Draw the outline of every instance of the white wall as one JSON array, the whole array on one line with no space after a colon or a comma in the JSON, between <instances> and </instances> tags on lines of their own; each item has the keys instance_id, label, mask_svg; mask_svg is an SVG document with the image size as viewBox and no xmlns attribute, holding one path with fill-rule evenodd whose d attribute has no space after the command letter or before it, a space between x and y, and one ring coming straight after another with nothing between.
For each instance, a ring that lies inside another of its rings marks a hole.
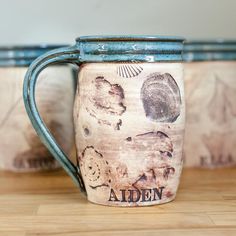
<instances>
[{"instance_id":1,"label":"white wall","mask_svg":"<svg viewBox=\"0 0 236 236\"><path fill-rule=\"evenodd\" d=\"M236 0L0 0L0 45L13 44L62 43L73 43L75 37L81 35L104 34L147 34L178 35L190 38L214 38L218 37L223 38L236 38Z\"/></svg>"}]
</instances>

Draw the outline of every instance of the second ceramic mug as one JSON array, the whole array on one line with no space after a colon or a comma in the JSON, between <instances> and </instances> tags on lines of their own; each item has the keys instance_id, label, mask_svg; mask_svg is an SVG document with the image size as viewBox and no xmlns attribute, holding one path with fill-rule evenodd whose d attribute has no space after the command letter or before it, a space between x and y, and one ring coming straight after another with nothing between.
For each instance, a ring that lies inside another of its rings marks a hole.
<instances>
[{"instance_id":1,"label":"second ceramic mug","mask_svg":"<svg viewBox=\"0 0 236 236\"><path fill-rule=\"evenodd\" d=\"M0 170L4 170L18 172L30 172L35 171L50 170L59 168L60 166L47 149L40 141L25 112L22 95L22 91L24 76L30 64L39 56L49 51L64 46L62 45L28 45L26 46L0 47L0 140ZM39 75L39 86L37 90L36 99L39 109L46 124L53 133L65 152L69 154L73 143L72 106L74 97L75 87L73 72L71 66L63 65L49 67Z\"/></svg>"},{"instance_id":2,"label":"second ceramic mug","mask_svg":"<svg viewBox=\"0 0 236 236\"><path fill-rule=\"evenodd\" d=\"M88 200L97 204L124 206L138 206L159 204L171 201L175 198L182 168L182 152L185 118L185 108L184 101L182 56L183 38L148 36L90 36L78 38L75 46L52 51L37 59L30 67L26 75L24 83L24 98L26 109L34 127L42 140L54 156L62 165L82 190L86 189ZM79 64L80 68L79 75L79 83L74 108L74 120L75 128L78 166L73 165L63 152L45 126L38 113L35 102L34 94L38 73L49 65L57 62L67 62Z\"/></svg>"},{"instance_id":3,"label":"second ceramic mug","mask_svg":"<svg viewBox=\"0 0 236 236\"><path fill-rule=\"evenodd\" d=\"M185 71L184 79L186 95L186 126L184 151L185 161L185 166L192 167L199 167L210 168L236 166L236 86L235 82L236 72L236 42L227 40L217 40L215 41L189 41L185 43L184 52L183 56L185 61L184 67Z\"/></svg>"}]
</instances>

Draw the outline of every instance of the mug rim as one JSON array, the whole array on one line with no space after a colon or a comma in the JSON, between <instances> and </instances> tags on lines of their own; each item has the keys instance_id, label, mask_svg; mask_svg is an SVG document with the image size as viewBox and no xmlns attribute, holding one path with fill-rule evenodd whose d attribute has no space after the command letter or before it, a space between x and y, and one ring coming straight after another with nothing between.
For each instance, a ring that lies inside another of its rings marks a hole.
<instances>
[{"instance_id":1,"label":"mug rim","mask_svg":"<svg viewBox=\"0 0 236 236\"><path fill-rule=\"evenodd\" d=\"M0 46L0 67L12 67L10 66L17 67L21 67L28 66L37 58L45 53L54 49L56 49L68 46L69 45L61 44L40 44L36 45L14 45Z\"/></svg>"},{"instance_id":2,"label":"mug rim","mask_svg":"<svg viewBox=\"0 0 236 236\"><path fill-rule=\"evenodd\" d=\"M48 50L56 48L65 47L69 45L67 44L31 44L27 45L10 45L2 46L1 44L0 49L0 51L17 50L33 50L48 49L50 49Z\"/></svg>"},{"instance_id":3,"label":"mug rim","mask_svg":"<svg viewBox=\"0 0 236 236\"><path fill-rule=\"evenodd\" d=\"M214 40L188 40L184 42L183 54L183 58L185 62L206 61L235 61L236 59L236 40L232 39L216 39Z\"/></svg>"},{"instance_id":4,"label":"mug rim","mask_svg":"<svg viewBox=\"0 0 236 236\"><path fill-rule=\"evenodd\" d=\"M201 39L197 40L193 39L195 40L187 40L184 42L186 46L187 45L219 45L236 44L236 39L212 39L206 40L208 39L199 40Z\"/></svg>"},{"instance_id":5,"label":"mug rim","mask_svg":"<svg viewBox=\"0 0 236 236\"><path fill-rule=\"evenodd\" d=\"M121 42L123 41L127 42L131 41L142 41L169 42L183 42L186 40L182 37L178 36L167 36L149 35L91 35L87 36L81 36L76 38L76 42L90 42L109 41Z\"/></svg>"}]
</instances>

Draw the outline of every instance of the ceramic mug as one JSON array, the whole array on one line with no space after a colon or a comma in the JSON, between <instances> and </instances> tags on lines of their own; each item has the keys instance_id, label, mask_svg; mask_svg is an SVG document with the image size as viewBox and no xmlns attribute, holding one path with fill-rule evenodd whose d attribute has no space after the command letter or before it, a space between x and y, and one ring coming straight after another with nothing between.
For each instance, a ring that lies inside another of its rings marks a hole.
<instances>
[{"instance_id":1,"label":"ceramic mug","mask_svg":"<svg viewBox=\"0 0 236 236\"><path fill-rule=\"evenodd\" d=\"M82 190L86 189L88 200L94 203L116 206L140 206L160 204L174 200L176 193L182 168L182 150L185 121L185 113L182 56L183 38L148 36L88 36L78 38L75 46L56 50L48 53L37 59L30 67L26 75L24 83L24 98L26 109L34 127L42 140L51 152ZM71 163L54 139L39 116L34 99L34 94L38 73L50 64L60 62L75 63L79 65L78 86L74 107L74 119L78 165L76 166Z\"/></svg>"},{"instance_id":2,"label":"ceramic mug","mask_svg":"<svg viewBox=\"0 0 236 236\"><path fill-rule=\"evenodd\" d=\"M31 62L39 56L50 50L60 47L60 45L41 45L37 46L25 46L3 47L0 48L0 115L0 169L5 170L9 170L17 172L24 172L35 171L59 168L60 166L43 144L42 144L33 128L31 126L30 121L25 113L24 105L22 95L22 91L24 76ZM62 146L66 153L68 153L73 143L73 127L71 123L72 117L72 107L74 96L75 87L72 69L67 66L52 66L40 74L39 79L39 87L36 98L37 103L45 121L54 134L58 141Z\"/></svg>"},{"instance_id":3,"label":"ceramic mug","mask_svg":"<svg viewBox=\"0 0 236 236\"><path fill-rule=\"evenodd\" d=\"M203 167L210 168L232 166L236 166L236 85L235 81L236 75L236 41L228 41L221 40L217 41L190 41L185 43L184 52L184 61L185 74L184 78L186 93L186 136L184 148L185 158L185 166L190 167Z\"/></svg>"}]
</instances>

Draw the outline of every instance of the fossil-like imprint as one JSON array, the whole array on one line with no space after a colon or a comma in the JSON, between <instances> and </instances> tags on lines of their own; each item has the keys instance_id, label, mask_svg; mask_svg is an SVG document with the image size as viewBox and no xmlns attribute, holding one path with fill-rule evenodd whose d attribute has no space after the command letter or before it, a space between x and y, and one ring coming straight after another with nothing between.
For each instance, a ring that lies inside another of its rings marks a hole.
<instances>
[{"instance_id":1,"label":"fossil-like imprint","mask_svg":"<svg viewBox=\"0 0 236 236\"><path fill-rule=\"evenodd\" d=\"M173 122L177 119L180 114L181 106L181 97L179 88L174 78L168 73L161 74L159 73L153 73L145 80L142 86L141 91L141 97L145 113L148 118L154 121L161 122Z\"/></svg>"},{"instance_id":2,"label":"fossil-like imprint","mask_svg":"<svg viewBox=\"0 0 236 236\"><path fill-rule=\"evenodd\" d=\"M131 185L136 188L151 187L156 186L156 184L162 182L166 182L169 178L173 176L175 172L174 168L167 163L173 158L173 143L168 135L161 131L156 132L150 132L137 135L134 137L127 137L125 141L127 150L131 150L132 155L135 155L135 151L136 152L142 153L142 158L146 159L142 170L135 180ZM151 148L147 149L147 146ZM137 156L138 159L141 156Z\"/></svg>"},{"instance_id":3,"label":"fossil-like imprint","mask_svg":"<svg viewBox=\"0 0 236 236\"><path fill-rule=\"evenodd\" d=\"M156 131L158 132L150 132L139 134L134 137L133 138L129 137L126 139L133 150L147 150L148 154L152 153L156 156L157 154L160 159L171 158L173 154L173 145L171 140L168 135L161 131ZM147 144L150 148L148 150L146 149Z\"/></svg>"},{"instance_id":4,"label":"fossil-like imprint","mask_svg":"<svg viewBox=\"0 0 236 236\"><path fill-rule=\"evenodd\" d=\"M126 107L124 104L124 90L120 85L116 84L112 84L107 80L103 77L100 76L95 79L95 85L92 91L92 95L89 95L89 102L86 107L86 111L93 117L97 120L99 124L103 124L113 126L115 130L119 130L121 125L122 125L122 121L119 117L126 111Z\"/></svg>"},{"instance_id":5,"label":"fossil-like imprint","mask_svg":"<svg viewBox=\"0 0 236 236\"><path fill-rule=\"evenodd\" d=\"M90 188L95 189L102 187L109 187L109 186L111 182L111 177L110 179L111 172L108 161L104 158L102 154L97 151L93 146L87 146L83 151L79 162L81 171L85 177L85 180Z\"/></svg>"},{"instance_id":6,"label":"fossil-like imprint","mask_svg":"<svg viewBox=\"0 0 236 236\"><path fill-rule=\"evenodd\" d=\"M168 165L163 165L157 167L151 168L147 170L138 176L137 180L132 184L132 186L139 189L144 188L148 188L146 187L152 188L152 187L157 185L158 184L162 184L165 182L174 175L175 171L175 168Z\"/></svg>"},{"instance_id":7,"label":"fossil-like imprint","mask_svg":"<svg viewBox=\"0 0 236 236\"><path fill-rule=\"evenodd\" d=\"M117 72L117 73L120 77L129 78L138 76L143 70L143 69L140 65L136 64L124 64L119 66L118 65Z\"/></svg>"}]
</instances>

